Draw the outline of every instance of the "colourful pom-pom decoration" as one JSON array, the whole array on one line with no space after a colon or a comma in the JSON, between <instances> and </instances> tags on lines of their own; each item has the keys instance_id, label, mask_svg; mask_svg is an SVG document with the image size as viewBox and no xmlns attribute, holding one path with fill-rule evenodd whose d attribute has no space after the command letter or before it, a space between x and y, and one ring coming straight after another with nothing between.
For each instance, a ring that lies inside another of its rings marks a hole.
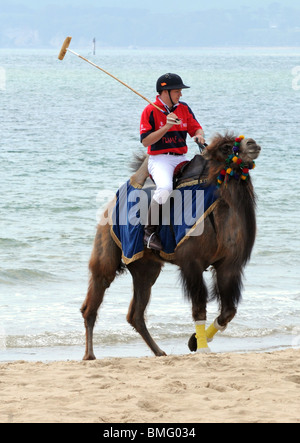
<instances>
[{"instance_id":1,"label":"colourful pom-pom decoration","mask_svg":"<svg viewBox=\"0 0 300 443\"><path fill-rule=\"evenodd\" d=\"M217 179L217 186L219 189L223 182L226 187L232 176L237 180L241 180L246 181L249 176L249 170L253 169L256 167L254 160L252 164L248 165L248 163L244 163L242 159L239 156L240 146L241 142L245 139L245 135L241 135L236 138L232 150L233 153L229 155L225 161L225 169L221 170Z\"/></svg>"},{"instance_id":2,"label":"colourful pom-pom decoration","mask_svg":"<svg viewBox=\"0 0 300 443\"><path fill-rule=\"evenodd\" d=\"M238 143L239 143L246 137L243 135L241 135L234 140Z\"/></svg>"},{"instance_id":3,"label":"colourful pom-pom decoration","mask_svg":"<svg viewBox=\"0 0 300 443\"><path fill-rule=\"evenodd\" d=\"M221 170L217 180L217 187L219 188L224 181L226 174L226 170L224 169L222 170Z\"/></svg>"}]
</instances>

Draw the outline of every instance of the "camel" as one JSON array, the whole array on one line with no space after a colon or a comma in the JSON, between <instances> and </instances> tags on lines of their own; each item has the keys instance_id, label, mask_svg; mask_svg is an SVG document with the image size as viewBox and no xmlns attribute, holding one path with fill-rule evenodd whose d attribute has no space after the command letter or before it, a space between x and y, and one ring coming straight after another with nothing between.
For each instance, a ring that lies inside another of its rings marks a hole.
<instances>
[{"instance_id":1,"label":"camel","mask_svg":"<svg viewBox=\"0 0 300 443\"><path fill-rule=\"evenodd\" d=\"M210 350L208 344L218 331L224 331L237 312L237 308L241 298L243 270L250 258L256 235L255 195L249 172L255 165L254 160L259 156L261 148L253 139L226 133L226 135L216 134L201 156L201 169L205 160L205 167L202 175L209 185L215 185L218 198L209 217L205 217L202 235L189 237L176 248L171 263L179 268L185 296L192 304L192 317L195 323L196 332L191 337L188 344L191 351L206 352ZM110 223L99 223L89 264L90 278L87 295L81 309L86 329L86 348L84 360L95 360L93 346L93 332L98 310L103 300L105 293L116 277L127 269L132 276L134 290L126 320L140 334L155 356L162 356L166 355L152 338L145 323L144 313L149 302L152 288L160 274L165 262L158 252L145 248L141 258L125 265L122 259L122 252L112 236ZM212 325L206 329L206 312L207 302L212 299L218 299L221 312ZM130 180L142 187L148 175L147 156L141 158L135 173ZM202 275L210 266L213 272L214 287L210 295ZM185 180L190 181L189 169L196 170L193 161L185 167L185 171L180 179L181 186ZM103 218L107 220L115 205L114 199L103 214Z\"/></svg>"}]
</instances>

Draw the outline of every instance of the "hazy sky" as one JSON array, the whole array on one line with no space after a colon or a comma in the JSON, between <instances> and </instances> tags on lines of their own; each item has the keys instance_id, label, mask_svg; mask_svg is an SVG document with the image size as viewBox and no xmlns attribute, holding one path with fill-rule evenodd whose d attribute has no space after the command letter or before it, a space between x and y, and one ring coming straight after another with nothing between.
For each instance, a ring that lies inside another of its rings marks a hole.
<instances>
[{"instance_id":1,"label":"hazy sky","mask_svg":"<svg viewBox=\"0 0 300 443\"><path fill-rule=\"evenodd\" d=\"M64 35L73 35L75 43L83 46L95 36L101 46L164 46L230 46L235 45L300 46L300 0L149 0L0 0L0 47L55 47Z\"/></svg>"},{"instance_id":2,"label":"hazy sky","mask_svg":"<svg viewBox=\"0 0 300 443\"><path fill-rule=\"evenodd\" d=\"M56 4L61 6L68 5L71 7L82 6L86 8L90 5L98 7L111 7L132 8L145 9L156 12L163 11L161 12L191 11L196 10L217 8L221 9L236 8L241 8L245 6L252 8L263 7L276 3L288 7L296 7L300 9L300 0L224 0L169 0L167 1L157 0L93 0L14 0L0 0L0 6L5 8L6 4L23 5L30 8L32 7L39 8L51 4Z\"/></svg>"},{"instance_id":3,"label":"hazy sky","mask_svg":"<svg viewBox=\"0 0 300 443\"><path fill-rule=\"evenodd\" d=\"M12 3L23 4L27 6L36 5L40 6L43 4L56 4L81 5L85 5L92 4L96 6L125 7L154 8L158 10L157 8L168 10L176 8L181 10L192 9L212 8L216 7L221 8L249 6L262 6L277 3L282 5L294 7L296 6L300 7L298 0L228 0L208 0L190 0L186 2L182 0L173 0L169 2L163 2L159 0L144 1L138 0L61 0L10 0ZM1 0L0 4L6 3L6 0Z\"/></svg>"}]
</instances>

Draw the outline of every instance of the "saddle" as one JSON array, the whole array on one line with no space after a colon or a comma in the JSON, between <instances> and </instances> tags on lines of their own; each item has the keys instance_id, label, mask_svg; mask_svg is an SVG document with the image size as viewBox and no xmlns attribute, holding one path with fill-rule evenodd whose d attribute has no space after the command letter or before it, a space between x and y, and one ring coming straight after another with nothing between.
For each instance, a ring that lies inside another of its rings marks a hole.
<instances>
[{"instance_id":1,"label":"saddle","mask_svg":"<svg viewBox=\"0 0 300 443\"><path fill-rule=\"evenodd\" d=\"M175 190L177 187L189 182L196 181L199 183L204 179L206 175L207 161L203 156L198 154L192 160L188 162L184 162L177 167L174 172L174 176L173 181Z\"/></svg>"}]
</instances>

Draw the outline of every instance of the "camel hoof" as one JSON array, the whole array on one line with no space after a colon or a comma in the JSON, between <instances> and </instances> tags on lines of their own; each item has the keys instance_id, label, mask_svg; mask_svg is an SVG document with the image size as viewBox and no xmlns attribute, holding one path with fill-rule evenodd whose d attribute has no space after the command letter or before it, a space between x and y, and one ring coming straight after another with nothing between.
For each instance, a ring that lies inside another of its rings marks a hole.
<instances>
[{"instance_id":1,"label":"camel hoof","mask_svg":"<svg viewBox=\"0 0 300 443\"><path fill-rule=\"evenodd\" d=\"M194 333L190 338L188 344L188 346L191 352L196 352L197 350L197 344L196 333Z\"/></svg>"},{"instance_id":2,"label":"camel hoof","mask_svg":"<svg viewBox=\"0 0 300 443\"><path fill-rule=\"evenodd\" d=\"M83 357L83 361L91 361L96 360L96 358L94 354L91 355L87 354Z\"/></svg>"},{"instance_id":3,"label":"camel hoof","mask_svg":"<svg viewBox=\"0 0 300 443\"><path fill-rule=\"evenodd\" d=\"M158 357L164 357L168 355L164 352L164 351L160 350L154 354Z\"/></svg>"}]
</instances>

